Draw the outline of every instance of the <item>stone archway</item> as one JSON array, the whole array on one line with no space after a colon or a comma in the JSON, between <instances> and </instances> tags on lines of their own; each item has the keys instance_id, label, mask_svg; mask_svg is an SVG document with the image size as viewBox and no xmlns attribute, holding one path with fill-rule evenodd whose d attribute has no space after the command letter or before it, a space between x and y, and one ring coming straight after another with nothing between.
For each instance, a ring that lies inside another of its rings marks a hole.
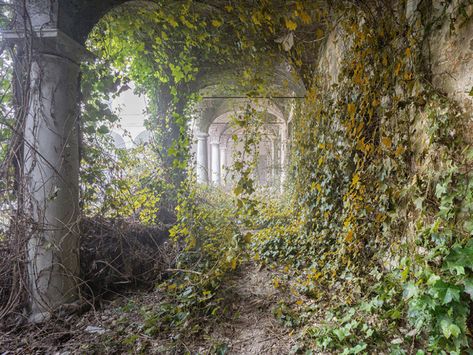
<instances>
[{"instance_id":1,"label":"stone archway","mask_svg":"<svg viewBox=\"0 0 473 355\"><path fill-rule=\"evenodd\" d=\"M26 22L20 17L15 30L3 33L3 38L13 42L31 44L31 61L25 71L32 72L29 81L29 98L26 112L24 166L26 182L27 208L26 212L31 225L28 249L29 267L29 278L32 314L31 320L36 322L46 319L62 305L76 300L78 296L77 286L79 267L79 234L76 226L79 215L79 140L80 61L88 54L83 46L88 34L96 23L114 7L128 3L133 3L145 6L157 6L156 2L144 0L14 0L16 5L25 16ZM173 2L162 1L168 5Z\"/></svg>"},{"instance_id":2,"label":"stone archway","mask_svg":"<svg viewBox=\"0 0 473 355\"><path fill-rule=\"evenodd\" d=\"M14 30L2 33L3 39L31 48L29 62L22 68L29 72L28 92L29 96L25 117L23 170L25 181L25 211L29 224L29 237L27 250L31 313L30 320L38 323L49 318L63 305L78 299L79 255L79 235L77 224L80 215L79 200L79 133L80 63L88 54L83 45L91 29L111 9L130 0L80 0L28 0L13 3L19 15Z\"/></svg>"},{"instance_id":3,"label":"stone archway","mask_svg":"<svg viewBox=\"0 0 473 355\"><path fill-rule=\"evenodd\" d=\"M277 165L280 169L284 164L284 162L287 140L287 123L290 113L285 110L272 100L268 99L254 99L246 98L242 99L226 98L220 98L209 103L204 104L205 108L194 124L194 135L197 139L195 148L196 158L196 167L197 183L206 184L210 181L213 185L221 185L224 178L224 167L230 166L229 152L227 148L229 139L223 137L229 135L228 131L233 129L230 123L231 117L245 112L245 107L249 105L258 112L266 113L267 117L271 117L266 125L273 125L277 126L277 132L271 140L271 149L270 157L271 161L270 166L275 166L275 161L278 160Z\"/></svg>"}]
</instances>

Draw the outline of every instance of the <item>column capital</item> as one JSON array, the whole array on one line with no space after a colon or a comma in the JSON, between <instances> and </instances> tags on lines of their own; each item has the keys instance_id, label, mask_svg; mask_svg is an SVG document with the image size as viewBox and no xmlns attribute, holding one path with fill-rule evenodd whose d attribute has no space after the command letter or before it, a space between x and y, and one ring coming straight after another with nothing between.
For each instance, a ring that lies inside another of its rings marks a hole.
<instances>
[{"instance_id":1,"label":"column capital","mask_svg":"<svg viewBox=\"0 0 473 355\"><path fill-rule=\"evenodd\" d=\"M209 134L204 132L199 132L195 134L196 138L199 140L206 140L209 136Z\"/></svg>"},{"instance_id":2,"label":"column capital","mask_svg":"<svg viewBox=\"0 0 473 355\"><path fill-rule=\"evenodd\" d=\"M1 34L1 40L13 43L20 43L26 40L31 40L32 45L34 50L39 53L52 55L68 59L78 64L84 59L94 57L86 48L57 28L35 28L29 33L22 29L1 31L0 36Z\"/></svg>"}]
</instances>

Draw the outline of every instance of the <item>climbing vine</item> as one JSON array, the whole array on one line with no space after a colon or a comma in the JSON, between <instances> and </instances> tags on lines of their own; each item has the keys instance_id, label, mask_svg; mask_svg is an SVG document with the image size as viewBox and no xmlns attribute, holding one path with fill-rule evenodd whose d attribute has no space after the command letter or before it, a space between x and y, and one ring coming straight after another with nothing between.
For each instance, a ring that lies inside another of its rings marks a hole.
<instances>
[{"instance_id":1,"label":"climbing vine","mask_svg":"<svg viewBox=\"0 0 473 355\"><path fill-rule=\"evenodd\" d=\"M404 349L458 353L470 346L468 322L471 299L468 268L465 256L471 252L470 237L468 206L471 193L469 153L471 149L462 133L465 120L456 104L434 89L428 80L428 69L423 66L423 45L432 24L405 18L402 5L398 4L383 10L383 14L374 6L364 8L356 5L342 10L343 18L334 30L349 43L339 63L340 71L331 88L327 84L328 69L322 67L298 113L294 133L294 161L296 194L304 226L297 232L291 230L292 224L281 232L273 231L273 246L263 237L263 255L271 247L270 259L290 261L299 270L299 291L322 302L347 305L339 308L350 316L327 315L327 328L309 327L307 331L321 349L345 349L345 353L354 353L386 347L386 336L392 336L391 350L403 353ZM389 329L400 326L405 319L406 333L397 333ZM447 20L443 11L441 18L429 19L433 24ZM364 294L369 303L358 302ZM303 250L303 259L293 250Z\"/></svg>"},{"instance_id":2,"label":"climbing vine","mask_svg":"<svg viewBox=\"0 0 473 355\"><path fill-rule=\"evenodd\" d=\"M471 274L465 258L471 251L468 212L470 194L468 149L463 136L461 109L431 86L424 58L424 42L432 26L446 20L446 9L437 19L427 16L407 17L405 3L345 2L341 5L314 2L311 6L296 1L289 10L261 1L261 9L229 5L215 12L212 21L205 21L186 4L182 10L195 22L161 13L146 19L154 24L138 22L135 28L120 26L105 29L111 34L120 33L120 38L136 38L141 27L164 28L163 32L147 34L154 39L152 47L116 46L110 58L119 57L119 65L133 67L132 78L157 97L155 79L168 88L167 93L174 108L186 103L171 115L180 127L180 135L185 138L183 107L196 98L193 83L202 76L201 58L213 65L235 63L235 55L244 55L240 64L251 59L262 60L260 49L278 49L293 66L307 88L306 100L298 105L293 131L292 172L295 193L289 214L272 219L258 212L250 165L237 160L235 168L240 177L235 188L236 210L261 221L255 223L263 230L241 237L235 224L223 249L213 249L213 228L221 223L206 214L209 225L195 223L203 216L192 192L182 195L178 223L173 232L177 239L183 241L188 255L205 255L213 264L190 276L184 272L186 282L175 284L173 279L165 287L173 290L181 301L187 297L193 300L185 312L205 308L197 296L205 292L205 302L212 299L223 274L236 268L243 254L241 248L251 241L255 261L266 263L284 262L297 281L297 291L306 297L329 303L333 312L326 319L326 326L317 328L307 324L305 330L306 346L329 350L342 349L350 353L387 348L400 353L410 348L426 351L446 350L457 353L468 346L468 326ZM330 78L329 69L317 65L313 52L327 45L332 32L344 39L344 48L337 63L338 71ZM243 151L250 153L260 139L254 112L235 118L235 124L250 131ZM233 31L239 42L236 52L219 36L224 30ZM254 86L249 94L267 93L265 85ZM251 82L256 83L260 73L247 70ZM263 27L269 29L271 41L261 34ZM198 278L203 288L189 290ZM351 307L346 317L339 317L336 312L344 312L345 307ZM457 6L454 14L464 14L465 7ZM179 49L167 47L170 42L184 46ZM181 150L174 145L170 152L175 155ZM156 101L155 110L162 110L162 102ZM173 320L184 315L179 308ZM173 28L184 28L177 37ZM219 63L209 60L216 55L221 59ZM175 96L187 92L186 100ZM192 265L192 258L182 265ZM451 15L456 21L461 15Z\"/></svg>"},{"instance_id":3,"label":"climbing vine","mask_svg":"<svg viewBox=\"0 0 473 355\"><path fill-rule=\"evenodd\" d=\"M281 289L283 281L298 298L292 310L279 306L275 315L300 331L300 349L352 353L386 351L394 353L461 353L472 346L471 303L473 299L472 236L473 184L471 180L473 150L466 134L466 120L460 106L433 86L426 58L426 41L435 27L448 25L453 33L464 21L471 21L471 1L442 1L440 11L429 11L430 2L423 2L410 14L405 1L224 1L197 1L167 2L163 0L144 6L131 5L115 9L100 22L89 36L88 47L97 57L84 64L82 115L83 146L82 199L86 213L136 218L143 223L156 223L165 196L178 218L170 233L181 252L168 278L158 286L165 299L154 307L143 310L147 335L162 331L199 333L203 321L225 314L224 279L250 258L268 267L282 267L284 276L273 281L274 286ZM200 99L201 89L212 86L224 91L227 85L251 99L296 92L289 80L275 83L270 75L282 64L305 91L305 99L294 105L289 191L282 202L259 195L253 177L265 114L248 105L242 114L234 117L232 124L244 132L243 150L236 153L233 171L236 183L230 196L218 189L206 189L196 186L189 162L190 116ZM148 147L128 152L113 149L106 135L118 118L105 103L132 80L150 102L147 127L155 132L156 141ZM5 151L3 142L12 137L5 105L1 106L2 159ZM5 79L0 85L1 95L12 95ZM323 61L329 47L338 54ZM218 85L223 76L231 83ZM143 164L141 153L150 158ZM9 79L9 71L0 74Z\"/></svg>"}]
</instances>

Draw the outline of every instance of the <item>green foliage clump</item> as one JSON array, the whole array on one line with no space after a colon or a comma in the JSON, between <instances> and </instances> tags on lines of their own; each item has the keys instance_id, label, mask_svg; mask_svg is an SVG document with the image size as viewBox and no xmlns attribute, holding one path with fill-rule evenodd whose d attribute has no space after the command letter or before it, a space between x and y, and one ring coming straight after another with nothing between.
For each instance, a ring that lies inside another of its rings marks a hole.
<instances>
[{"instance_id":1,"label":"green foliage clump","mask_svg":"<svg viewBox=\"0 0 473 355\"><path fill-rule=\"evenodd\" d=\"M331 78L322 66L295 117L293 136L293 174L302 232L287 232L291 227L283 226L261 231L255 247L276 263L290 261L294 269L289 271L302 294L328 304L325 309L319 309L313 317L316 324L330 308L333 314L325 326L309 326L309 348L355 353L385 349L400 354L409 352L458 353L471 347L471 316L470 273L465 256L470 253L471 227L471 148L465 136L465 119L457 105L425 82L429 70L423 66L424 29L430 28L429 23L442 23L446 18L431 18L410 22L405 17L405 8L399 2L381 13L376 6L335 8L342 17L334 33L342 34L348 44L338 64L338 78ZM367 304L377 305L365 311ZM456 271L454 259L460 263Z\"/></svg>"},{"instance_id":2,"label":"green foliage clump","mask_svg":"<svg viewBox=\"0 0 473 355\"><path fill-rule=\"evenodd\" d=\"M178 210L179 222L171 230L171 237L182 246L182 250L177 259L175 269L169 271L174 275L156 287L158 291L164 293L164 300L151 310L146 311L145 327L150 334L165 330L173 333L189 336L194 335L213 319L217 319L225 315L225 304L222 290L225 278L234 271L243 260L245 239L234 217L235 208L233 202L226 193L202 188L192 188L190 194L181 199Z\"/></svg>"}]
</instances>

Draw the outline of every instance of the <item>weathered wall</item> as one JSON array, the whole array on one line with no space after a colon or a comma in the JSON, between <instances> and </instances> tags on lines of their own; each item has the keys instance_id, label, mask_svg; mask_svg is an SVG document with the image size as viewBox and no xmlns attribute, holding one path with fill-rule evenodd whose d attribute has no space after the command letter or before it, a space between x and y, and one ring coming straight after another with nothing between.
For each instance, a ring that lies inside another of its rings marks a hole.
<instances>
[{"instance_id":1,"label":"weathered wall","mask_svg":"<svg viewBox=\"0 0 473 355\"><path fill-rule=\"evenodd\" d=\"M473 86L473 4L465 9L465 13L457 15L453 13L455 6L451 7L442 22L441 26L437 28L434 27L428 37L427 43L426 55L429 61L432 74L432 82L434 86L440 89L450 97L454 98L464 109L470 113L470 118L473 111L473 98L470 94ZM458 16L454 28L451 27L450 15ZM463 18L466 13L470 18Z\"/></svg>"},{"instance_id":2,"label":"weathered wall","mask_svg":"<svg viewBox=\"0 0 473 355\"><path fill-rule=\"evenodd\" d=\"M347 51L349 44L343 34L343 31L338 27L337 27L327 34L326 42L321 49L319 60L318 69L320 75L327 85L328 87L337 83L344 55Z\"/></svg>"},{"instance_id":3,"label":"weathered wall","mask_svg":"<svg viewBox=\"0 0 473 355\"><path fill-rule=\"evenodd\" d=\"M406 16L415 20L423 11L424 21L431 21L436 17L438 19L434 26L428 30L429 32L426 37L424 54L426 63L431 71L431 79L433 85L458 102L467 113L473 114L473 97L470 93L473 88L473 5L469 5L462 14L457 13L458 9L458 1L455 1L446 13L442 14L440 0L434 0L431 4L422 9L419 1L410 1L406 9ZM339 75L344 56L349 49L350 44L341 28L337 26L328 34L319 54L319 62L318 66L319 74L328 87L336 83ZM451 25L452 16L457 18L454 26ZM470 18L464 18L466 13Z\"/></svg>"}]
</instances>

